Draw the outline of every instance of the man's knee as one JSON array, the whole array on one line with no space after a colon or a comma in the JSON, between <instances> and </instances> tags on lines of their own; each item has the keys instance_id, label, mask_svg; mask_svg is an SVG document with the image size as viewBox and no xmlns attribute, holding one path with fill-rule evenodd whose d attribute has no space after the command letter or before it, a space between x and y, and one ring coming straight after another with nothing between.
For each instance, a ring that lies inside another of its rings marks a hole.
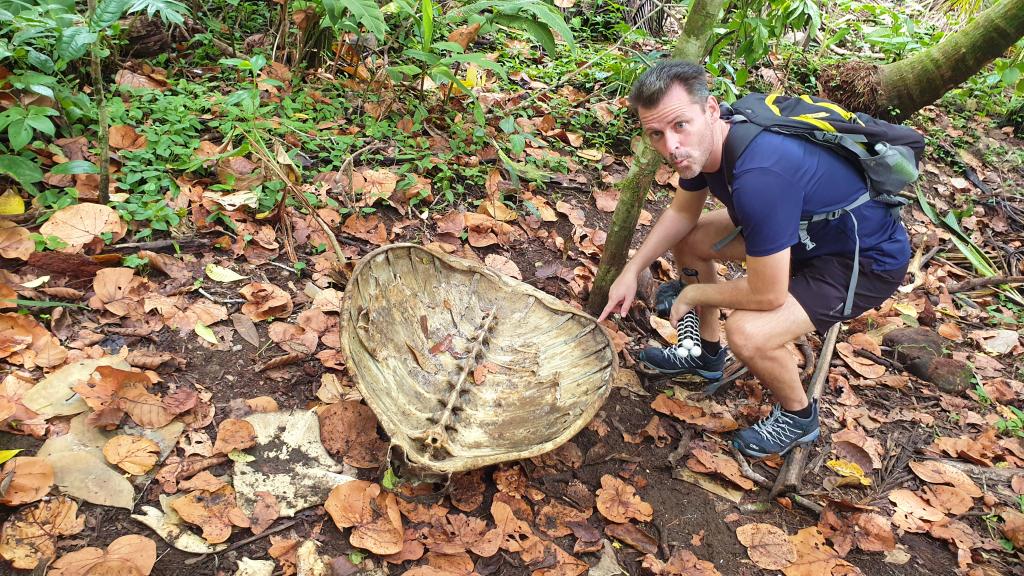
<instances>
[{"instance_id":1,"label":"man's knee","mask_svg":"<svg viewBox=\"0 0 1024 576\"><path fill-rule=\"evenodd\" d=\"M742 311L734 311L725 322L725 330L730 349L736 357L743 361L757 357L766 351L765 340L757 328L757 323L753 314Z\"/></svg>"}]
</instances>

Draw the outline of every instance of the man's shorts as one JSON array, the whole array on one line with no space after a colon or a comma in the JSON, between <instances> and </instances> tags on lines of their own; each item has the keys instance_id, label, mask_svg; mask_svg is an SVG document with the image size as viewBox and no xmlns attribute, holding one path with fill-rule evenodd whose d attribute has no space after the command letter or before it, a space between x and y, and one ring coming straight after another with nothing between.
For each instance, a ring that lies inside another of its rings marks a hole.
<instances>
[{"instance_id":1,"label":"man's shorts","mask_svg":"<svg viewBox=\"0 0 1024 576\"><path fill-rule=\"evenodd\" d=\"M793 265L789 286L789 291L806 312L818 333L823 335L834 323L858 317L864 312L880 305L893 294L902 283L909 263L898 269L887 271L876 271L872 269L872 262L862 258L850 316L844 316L843 311L850 283L853 258L837 256L820 256Z\"/></svg>"}]
</instances>

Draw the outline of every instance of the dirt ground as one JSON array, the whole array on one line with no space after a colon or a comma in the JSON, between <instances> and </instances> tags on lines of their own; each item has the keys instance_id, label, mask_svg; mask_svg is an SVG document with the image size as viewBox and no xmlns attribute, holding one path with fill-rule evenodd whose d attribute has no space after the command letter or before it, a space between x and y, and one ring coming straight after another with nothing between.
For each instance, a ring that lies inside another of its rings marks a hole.
<instances>
[{"instance_id":1,"label":"dirt ground","mask_svg":"<svg viewBox=\"0 0 1024 576\"><path fill-rule=\"evenodd\" d=\"M818 518L798 507L788 509L768 500L763 490L747 495L740 506L672 477L669 455L677 450L683 425L672 428L672 440L660 448L647 440L635 445L624 441L623 433L638 434L655 413L650 405L656 395L674 383L645 381L649 395L642 396L616 387L597 417L609 430L601 437L593 427L585 429L572 440L584 458L580 467L549 474L528 460L519 463L532 486L546 495L534 507L562 498L569 483L576 479L594 491L605 474L629 478L637 486L640 497L654 508L653 520L639 527L658 540L663 553L684 545L726 575L770 574L753 565L735 535L736 527L752 522L770 523L792 533L816 523ZM171 384L200 384L212 392L217 417L205 430L214 438L217 424L228 416L233 400L270 395L282 409L314 407L323 365L315 358L259 374L252 368L266 360L269 354L244 342L229 351L211 350L165 329L153 344L130 337L111 336L99 345L114 351L123 345L173 352L188 362L184 368L160 373ZM898 390L883 386L858 388L856 392L865 404L884 413L904 405L937 415L935 429L904 421L888 422L872 434L889 448L886 459L896 461L918 452L944 424L934 390L914 385ZM903 565L885 563L881 555L854 551L845 559L871 576L928 574L936 576L956 573L956 556L946 544L925 536L906 534L899 537L911 558ZM833 402L841 390L826 389L823 401L823 437L815 444L803 486L810 495L845 499L862 505L886 507L886 488L917 481L907 474L878 477L875 485L866 489L838 488L826 494L822 488L823 456L828 454L830 426L837 428ZM264 538L220 554L198 557L180 552L157 538L158 558L153 575L233 575L238 558L266 559L269 542ZM150 532L122 510L83 504L81 510L87 517L86 531L59 543L58 554L85 546L104 546L121 535ZM295 524L280 534L320 540L323 554L335 557L352 552L347 539L320 506L298 513ZM565 285L555 279L537 279L533 270L557 256L538 242L529 241L513 250L491 249L514 260L527 281L556 296L569 299ZM722 401L756 415L760 407L749 399L763 396L756 382L747 380L722 393ZM478 573L514 576L529 573L536 567L523 566L516 557L500 554L477 564ZM571 191L563 195L585 210L589 226L607 230L610 214L597 211L587 196ZM632 575L641 573L639 552L624 546L617 551L624 568ZM38 448L39 441L0 433L0 447ZM265 265L259 269L271 281L284 286L292 277L278 268ZM160 488L151 484L135 505L154 504ZM495 483L489 482L484 503L470 515L486 517ZM411 227L397 240L425 242L422 232ZM358 471L361 479L380 481L384 469ZM564 238L572 238L570 224L563 219L555 224ZM664 195L646 206L655 216L666 203ZM229 542L236 543L252 535L247 530L236 530ZM689 444L706 441L698 431L687 435ZM572 536L556 540L566 550L573 550ZM210 470L216 475L230 473L230 463ZM386 567L390 574L400 573L413 565ZM581 558L593 565L599 555L582 553ZM978 518L967 518L980 532L985 529ZM751 502L765 501L764 511L756 511ZM638 337L632 345L643 346L647 337ZM363 254L375 247L368 244L359 246ZM0 508L0 522L11 512ZM240 304L229 304L229 313L236 312ZM761 473L772 474L772 469L760 467ZM483 477L489 479L494 466ZM601 525L595 516L590 523Z\"/></svg>"}]
</instances>

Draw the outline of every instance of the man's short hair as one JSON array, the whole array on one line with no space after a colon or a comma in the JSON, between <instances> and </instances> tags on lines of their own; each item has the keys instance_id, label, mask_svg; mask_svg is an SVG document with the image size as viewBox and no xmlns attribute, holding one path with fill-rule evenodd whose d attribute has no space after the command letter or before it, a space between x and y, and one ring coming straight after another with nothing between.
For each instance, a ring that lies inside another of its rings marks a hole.
<instances>
[{"instance_id":1,"label":"man's short hair","mask_svg":"<svg viewBox=\"0 0 1024 576\"><path fill-rule=\"evenodd\" d=\"M702 104L706 101L709 95L706 70L701 66L692 62L681 60L666 60L657 63L642 73L634 83L628 98L630 104L634 109L643 108L651 109L657 106L671 87L677 84L683 87L695 103Z\"/></svg>"}]
</instances>

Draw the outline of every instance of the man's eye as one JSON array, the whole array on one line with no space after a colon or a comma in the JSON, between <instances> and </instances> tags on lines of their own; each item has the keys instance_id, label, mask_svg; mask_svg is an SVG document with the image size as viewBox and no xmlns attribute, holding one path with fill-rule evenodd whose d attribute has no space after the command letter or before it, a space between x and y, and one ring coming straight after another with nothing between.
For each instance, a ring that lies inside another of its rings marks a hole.
<instances>
[{"instance_id":1,"label":"man's eye","mask_svg":"<svg viewBox=\"0 0 1024 576\"><path fill-rule=\"evenodd\" d=\"M682 129L686 127L686 122L680 121L676 123L675 126L678 129Z\"/></svg>"}]
</instances>

